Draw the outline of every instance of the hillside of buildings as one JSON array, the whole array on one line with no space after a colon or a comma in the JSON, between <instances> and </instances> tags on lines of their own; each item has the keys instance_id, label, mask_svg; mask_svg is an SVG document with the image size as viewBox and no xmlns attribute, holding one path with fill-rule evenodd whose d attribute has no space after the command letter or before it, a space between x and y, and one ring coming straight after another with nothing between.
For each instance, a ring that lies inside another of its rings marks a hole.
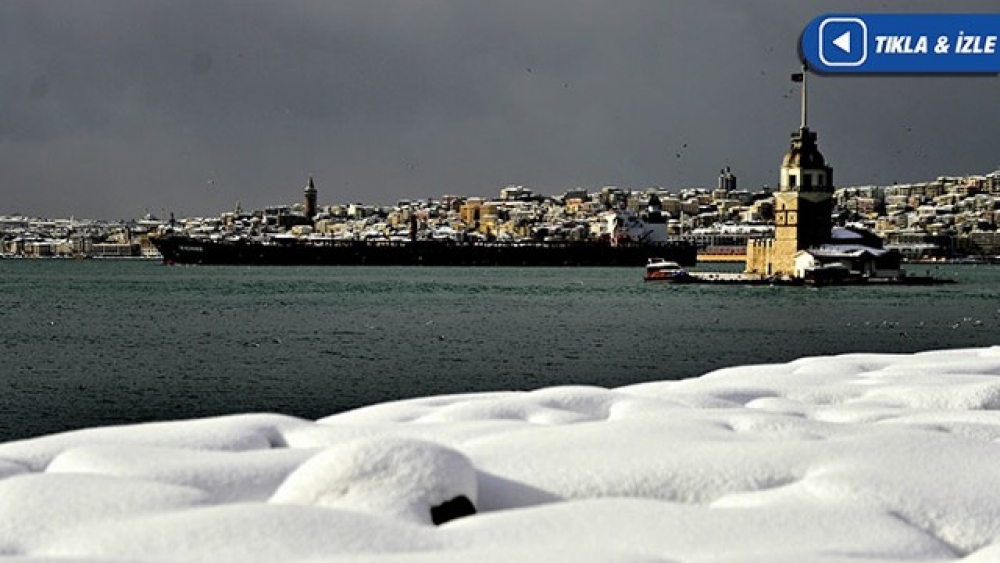
<instances>
[{"instance_id":1,"label":"hillside of buildings","mask_svg":"<svg viewBox=\"0 0 1000 563\"><path fill-rule=\"evenodd\" d=\"M598 189L574 188L554 196L540 195L525 186L506 186L494 197L446 195L436 199L401 200L389 206L360 203L310 203L308 196L303 202L254 210L233 209L214 216L180 218L147 216L123 222L29 217L17 215L0 216L0 257L158 257L149 235L171 231L207 237L327 237L339 240L409 240L413 239L530 241L541 240L595 240L612 235L606 216L612 210L630 210L639 218L658 211L667 220L655 222L668 238L693 240L705 256L741 255L748 239L772 236L774 199L770 189L739 190L734 173L723 169L714 188L636 189L608 186ZM919 183L839 187L834 193L834 224L867 228L883 239L886 248L896 248L907 260L994 259L1000 255L1000 170L981 175L947 176Z\"/></svg>"}]
</instances>

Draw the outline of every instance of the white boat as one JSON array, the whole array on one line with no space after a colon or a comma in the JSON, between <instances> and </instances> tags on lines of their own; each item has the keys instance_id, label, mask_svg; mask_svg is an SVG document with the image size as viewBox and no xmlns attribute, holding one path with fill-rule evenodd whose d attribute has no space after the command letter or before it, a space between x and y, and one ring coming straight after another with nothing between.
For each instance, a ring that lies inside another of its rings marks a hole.
<instances>
[{"instance_id":1,"label":"white boat","mask_svg":"<svg viewBox=\"0 0 1000 563\"><path fill-rule=\"evenodd\" d=\"M667 260L660 258L650 258L645 268L644 281L683 281L690 278L690 274L676 262Z\"/></svg>"}]
</instances>

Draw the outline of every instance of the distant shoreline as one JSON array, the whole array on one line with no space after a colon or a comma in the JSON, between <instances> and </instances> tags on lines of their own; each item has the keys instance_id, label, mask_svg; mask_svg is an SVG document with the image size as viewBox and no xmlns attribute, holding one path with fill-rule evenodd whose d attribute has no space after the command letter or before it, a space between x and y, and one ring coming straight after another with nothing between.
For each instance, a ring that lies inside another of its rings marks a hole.
<instances>
[{"instance_id":1,"label":"distant shoreline","mask_svg":"<svg viewBox=\"0 0 1000 563\"><path fill-rule=\"evenodd\" d=\"M77 261L90 260L113 261L162 261L162 257L158 256L36 256L14 255L0 255L0 260L60 261ZM970 257L962 258L949 258L922 260L903 260L904 264L927 266L934 265L973 265L987 265L991 266L1000 265L1000 257L978 258ZM745 255L698 255L696 260L700 263L721 263L736 264L745 262Z\"/></svg>"}]
</instances>

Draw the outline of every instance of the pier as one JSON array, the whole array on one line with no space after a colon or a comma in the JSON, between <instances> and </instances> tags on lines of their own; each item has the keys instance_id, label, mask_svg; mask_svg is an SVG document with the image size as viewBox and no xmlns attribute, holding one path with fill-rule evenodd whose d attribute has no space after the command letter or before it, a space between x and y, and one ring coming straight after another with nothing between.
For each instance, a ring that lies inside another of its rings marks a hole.
<instances>
[{"instance_id":1,"label":"pier","mask_svg":"<svg viewBox=\"0 0 1000 563\"><path fill-rule=\"evenodd\" d=\"M921 286L951 284L956 283L954 280L929 276L876 277L854 276L838 277L808 276L804 278L783 276L773 276L769 277L751 273L739 272L705 272L691 271L685 276L671 279L665 283L677 284L728 285L805 286L817 287L824 286L885 286L892 285Z\"/></svg>"}]
</instances>

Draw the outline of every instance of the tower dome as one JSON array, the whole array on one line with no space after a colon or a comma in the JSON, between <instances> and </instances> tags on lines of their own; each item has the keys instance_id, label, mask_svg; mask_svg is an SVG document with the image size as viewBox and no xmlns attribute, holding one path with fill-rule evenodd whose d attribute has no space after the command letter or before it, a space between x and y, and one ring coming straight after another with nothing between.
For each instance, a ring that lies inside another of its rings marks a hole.
<instances>
[{"instance_id":1,"label":"tower dome","mask_svg":"<svg viewBox=\"0 0 1000 563\"><path fill-rule=\"evenodd\" d=\"M803 128L792 134L792 141L790 149L784 156L782 163L782 167L788 168L792 167L797 168L817 169L826 167L826 163L822 154L818 149L816 142L817 136L815 132L811 131L807 128Z\"/></svg>"},{"instance_id":2,"label":"tower dome","mask_svg":"<svg viewBox=\"0 0 1000 563\"><path fill-rule=\"evenodd\" d=\"M833 192L832 168L826 162L816 143L817 134L806 127L802 127L792 135L791 147L782 159L781 170L781 178L779 191L810 191Z\"/></svg>"}]
</instances>

